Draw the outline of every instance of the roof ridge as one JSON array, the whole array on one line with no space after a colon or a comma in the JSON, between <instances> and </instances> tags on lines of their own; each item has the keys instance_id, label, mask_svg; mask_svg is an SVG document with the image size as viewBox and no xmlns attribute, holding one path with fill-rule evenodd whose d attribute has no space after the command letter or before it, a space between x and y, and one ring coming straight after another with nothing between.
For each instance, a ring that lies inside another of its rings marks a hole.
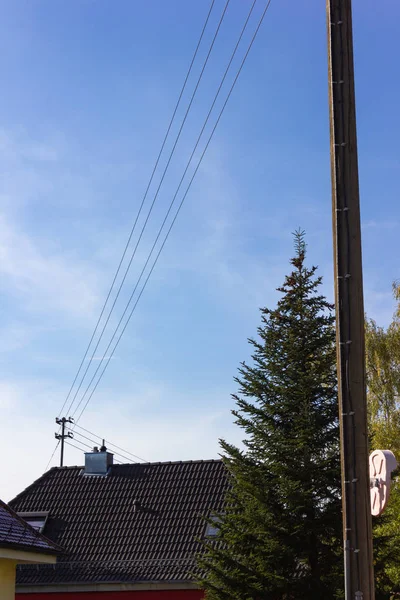
<instances>
[{"instance_id":1,"label":"roof ridge","mask_svg":"<svg viewBox=\"0 0 400 600\"><path fill-rule=\"evenodd\" d=\"M189 460L167 461L151 461L139 463L122 463L122 465L114 465L112 466L133 465L155 465L178 464L193 464L221 462L221 458L217 459L199 459Z\"/></svg>"},{"instance_id":2,"label":"roof ridge","mask_svg":"<svg viewBox=\"0 0 400 600\"><path fill-rule=\"evenodd\" d=\"M156 461L123 463L114 463L111 467L134 466L162 465L175 464L193 464L214 463L218 463L222 462L222 458L216 458L214 459L202 459L170 461ZM17 495L12 501L14 501L32 486L39 482L41 478L45 477L49 473L54 470L61 470L84 469L84 465L67 465L69 466L57 467L53 467L48 471L47 471L40 477L24 490Z\"/></svg>"}]
</instances>

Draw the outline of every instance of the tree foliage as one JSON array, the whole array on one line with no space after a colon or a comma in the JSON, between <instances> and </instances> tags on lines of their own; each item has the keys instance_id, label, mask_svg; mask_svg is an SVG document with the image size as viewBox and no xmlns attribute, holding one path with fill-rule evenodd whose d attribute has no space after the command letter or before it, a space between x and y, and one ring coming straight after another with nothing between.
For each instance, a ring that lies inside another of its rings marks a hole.
<instances>
[{"instance_id":1,"label":"tree foliage","mask_svg":"<svg viewBox=\"0 0 400 600\"><path fill-rule=\"evenodd\" d=\"M393 284L393 291L397 306L391 323L386 329L380 326L372 319L366 320L366 351L367 393L369 428L372 449L390 449L400 464L400 284ZM400 596L400 483L398 477L394 477L389 503L383 515L373 521L376 591L377 599L384 599Z\"/></svg>"},{"instance_id":2,"label":"tree foliage","mask_svg":"<svg viewBox=\"0 0 400 600\"><path fill-rule=\"evenodd\" d=\"M387 329L379 326L371 319L366 321L366 356L368 403L370 427L373 445L377 448L390 448L400 459L400 320L400 286L394 284L393 289L395 297L399 302L392 321Z\"/></svg>"},{"instance_id":3,"label":"tree foliage","mask_svg":"<svg viewBox=\"0 0 400 600\"><path fill-rule=\"evenodd\" d=\"M251 365L242 362L237 379L238 393L233 396L237 407L233 412L237 425L245 432L244 449L240 449L225 441L221 441L224 460L230 474L232 486L216 540L205 542L206 552L199 561L204 575L201 580L208 600L289 600L311 598L328 600L342 597L342 531L341 526L339 440L334 334L332 307L319 291L321 278L317 276L315 267L308 268L305 263L306 249L303 232L296 232L295 237L295 257L291 260L292 270L279 290L281 297L275 309L262 308L258 339L249 339L253 352Z\"/></svg>"}]
</instances>

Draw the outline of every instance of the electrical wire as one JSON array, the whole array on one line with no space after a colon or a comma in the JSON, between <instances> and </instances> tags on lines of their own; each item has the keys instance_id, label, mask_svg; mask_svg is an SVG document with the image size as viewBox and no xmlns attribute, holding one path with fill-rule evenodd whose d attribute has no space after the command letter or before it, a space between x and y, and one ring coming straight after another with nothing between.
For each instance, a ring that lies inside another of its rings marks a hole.
<instances>
[{"instance_id":1,"label":"electrical wire","mask_svg":"<svg viewBox=\"0 0 400 600\"><path fill-rule=\"evenodd\" d=\"M183 197L155 259L133 307L123 328L111 353L108 357L103 369L79 416L74 423L78 423L89 403L99 383L102 378L113 355L122 337L147 284L171 231L188 193L206 152L217 127L228 102L255 40L262 23L272 1L268 0L246 52L223 105L221 109L216 122L212 130L205 147L187 187ZM106 356L120 324L119 323L115 332L89 384L74 413L75 415L82 402L84 397L98 372ZM143 273L143 270L140 279Z\"/></svg>"},{"instance_id":2,"label":"electrical wire","mask_svg":"<svg viewBox=\"0 0 400 600\"><path fill-rule=\"evenodd\" d=\"M77 446L66 440L65 439L65 444L66 444L80 451L81 453L83 450L83 449ZM123 464L122 462L116 459L115 458L115 462L118 464ZM78 440L76 440L77 443L81 443L81 444L86 446L88 445L84 444Z\"/></svg>"},{"instance_id":3,"label":"electrical wire","mask_svg":"<svg viewBox=\"0 0 400 600\"><path fill-rule=\"evenodd\" d=\"M198 79L174 143L152 202L149 209L144 223L121 282L97 342L87 366L68 409L68 414L71 410L73 405L85 379L99 345L103 337L106 328L128 274L144 232L146 228L154 207L176 148L191 108L206 67L226 13L230 0L227 0L222 14Z\"/></svg>"},{"instance_id":4,"label":"electrical wire","mask_svg":"<svg viewBox=\"0 0 400 600\"><path fill-rule=\"evenodd\" d=\"M88 437L83 434L80 433L73 430L72 428L66 427L66 429L73 433L74 437L76 436L74 435L80 435L78 436L82 437L87 440L95 444L98 444L98 442L94 439Z\"/></svg>"},{"instance_id":5,"label":"electrical wire","mask_svg":"<svg viewBox=\"0 0 400 600\"><path fill-rule=\"evenodd\" d=\"M55 454L60 443L60 440L58 440L51 456L49 460L45 469L45 471L46 473L52 460Z\"/></svg>"},{"instance_id":6,"label":"electrical wire","mask_svg":"<svg viewBox=\"0 0 400 600\"><path fill-rule=\"evenodd\" d=\"M65 439L65 443L70 446L82 452L84 449L74 445L66 440ZM79 440L75 440L76 442L81 444L91 449L91 448L92 447L88 446ZM115 462L118 464L123 464L122 462L116 459L114 459L114 463Z\"/></svg>"},{"instance_id":7,"label":"electrical wire","mask_svg":"<svg viewBox=\"0 0 400 600\"><path fill-rule=\"evenodd\" d=\"M87 444L79 439L76 439L74 435L74 438L72 438L76 441L75 442L80 444L91 450L93 450L93 447L92 446ZM71 439L70 437L69 439Z\"/></svg>"},{"instance_id":8,"label":"electrical wire","mask_svg":"<svg viewBox=\"0 0 400 600\"><path fill-rule=\"evenodd\" d=\"M79 432L75 431L68 427L66 427L66 429L72 432L75 438L76 434L77 435L89 441L93 444L97 444L98 442L94 439L90 438ZM119 456L129 462L132 462L132 461L132 460L123 454L122 454L118 452L113 452L113 454ZM79 440L75 440L79 443L84 443ZM92 450L93 446L87 446ZM106 442L105 438L103 442ZM137 462L138 461L134 461L133 462Z\"/></svg>"},{"instance_id":9,"label":"electrical wire","mask_svg":"<svg viewBox=\"0 0 400 600\"><path fill-rule=\"evenodd\" d=\"M66 439L65 438L64 443L80 451L81 453L83 449L73 444ZM77 443L82 443L78 441L80 440L76 440Z\"/></svg>"},{"instance_id":10,"label":"electrical wire","mask_svg":"<svg viewBox=\"0 0 400 600\"><path fill-rule=\"evenodd\" d=\"M105 439L105 443L109 446L112 448L110 449L116 448L135 458L136 458L141 461L146 463L149 462L148 460L144 459L133 454L114 444L113 444L108 440ZM118 455L122 456L121 454Z\"/></svg>"},{"instance_id":11,"label":"electrical wire","mask_svg":"<svg viewBox=\"0 0 400 600\"><path fill-rule=\"evenodd\" d=\"M215 0L212 0L205 22L181 90L170 121L147 187L138 212L127 242L124 251L102 309L93 333L72 384L58 416L61 416L83 366L93 340L97 331L109 299L128 249L145 201L156 171L163 151L180 103L196 58L215 2ZM124 276L109 314L87 368L69 409L70 410L77 395L92 361L108 322L111 314L119 295L133 259L133 254ZM191 101L189 108L186 112L185 117L180 129L168 162L168 167L184 124L188 114L206 65L205 63L194 92ZM207 62L224 16L230 0L228 0L219 24L206 60ZM49 465L57 449L57 445L52 455L48 464ZM143 227L140 238L143 233L144 229ZM149 217L148 215L145 226ZM163 176L165 176L166 168ZM136 252L137 244L134 253Z\"/></svg>"},{"instance_id":12,"label":"electrical wire","mask_svg":"<svg viewBox=\"0 0 400 600\"><path fill-rule=\"evenodd\" d=\"M77 413L102 363L105 356L115 337L120 326L123 321L131 303L156 246L174 204L191 163L202 137L222 88L241 41L257 1L258 0L254 0L251 6L247 17L222 78L201 130L191 154L179 183L157 235L144 266L141 272L116 328L113 335L110 340L105 353L98 366L81 399L75 409L73 416ZM78 387L78 392L81 386Z\"/></svg>"},{"instance_id":13,"label":"electrical wire","mask_svg":"<svg viewBox=\"0 0 400 600\"><path fill-rule=\"evenodd\" d=\"M103 315L127 252L145 201L156 172L168 137L184 92L202 41L216 0L212 0L209 10L193 55L182 87L166 132L154 166L148 184L126 244L120 261L99 317L92 335L72 384L62 406L58 416L60 417L66 405L78 378L88 353L93 340L96 334Z\"/></svg>"},{"instance_id":14,"label":"electrical wire","mask_svg":"<svg viewBox=\"0 0 400 600\"><path fill-rule=\"evenodd\" d=\"M115 444L114 444L109 440L102 437L86 429L80 425L76 424L74 425L83 431L84 431L90 435L94 436L94 438L99 438L97 439L103 440L104 438L105 443L109 446L111 446L120 450L126 454L131 456L141 461L146 462L150 462L130 452L125 449L120 447Z\"/></svg>"},{"instance_id":15,"label":"electrical wire","mask_svg":"<svg viewBox=\"0 0 400 600\"><path fill-rule=\"evenodd\" d=\"M144 462L149 462L113 444L107 440L103 440L109 444L109 446L113 446L126 454L130 454L134 457ZM75 435L81 436L85 439L94 443L97 443L96 440L90 438L76 431L72 431L72 429L66 426L65 429L71 431ZM57 449L60 444L60 440L59 439L45 469L45 473L46 472L55 454ZM118 452L113 452L113 454L123 458L129 463L132 463L132 460L128 457ZM80 444L92 450L92 447L78 439L74 438L76 443ZM65 438L64 441L67 444L81 451L84 450L76 446L67 440L72 438ZM102 440L101 436L98 436L86 430L82 427L78 425L79 428L94 436ZM122 462L114 458L114 462L119 464L123 464Z\"/></svg>"}]
</instances>

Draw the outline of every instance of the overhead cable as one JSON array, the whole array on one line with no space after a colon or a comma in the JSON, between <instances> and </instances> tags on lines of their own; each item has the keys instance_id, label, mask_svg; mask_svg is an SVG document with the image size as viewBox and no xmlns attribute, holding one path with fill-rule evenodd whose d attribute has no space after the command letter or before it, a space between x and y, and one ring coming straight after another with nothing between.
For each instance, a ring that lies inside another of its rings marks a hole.
<instances>
[{"instance_id":1,"label":"overhead cable","mask_svg":"<svg viewBox=\"0 0 400 600\"><path fill-rule=\"evenodd\" d=\"M93 332L77 372L58 416L60 417L66 405L81 371L94 338L96 334L116 281L119 274L138 221L161 158L168 137L184 92L202 41L216 0L212 0L209 10L187 72L186 76L177 101L160 149L154 166L137 214L126 244L121 258L110 288ZM126 272L124 279L126 278Z\"/></svg>"},{"instance_id":2,"label":"overhead cable","mask_svg":"<svg viewBox=\"0 0 400 600\"><path fill-rule=\"evenodd\" d=\"M45 473L47 471L55 454L60 443L60 440L58 440L58 442L56 444L52 454L49 460L45 469Z\"/></svg>"},{"instance_id":3,"label":"overhead cable","mask_svg":"<svg viewBox=\"0 0 400 600\"><path fill-rule=\"evenodd\" d=\"M93 444L97 444L98 442L94 439L90 438L79 432L75 430L75 431L68 427L65 429L67 429L73 433L75 439L76 434L77 435L89 441ZM136 461L132 461L132 459L119 452L115 452L113 451L112 453L123 458L128 462L138 462ZM85 445L91 449L93 449L93 446L88 446L78 439L76 441ZM103 442L106 442L105 438Z\"/></svg>"},{"instance_id":4,"label":"overhead cable","mask_svg":"<svg viewBox=\"0 0 400 600\"><path fill-rule=\"evenodd\" d=\"M80 452L84 451L84 449L77 446L66 440L65 439L65 444L66 444L80 451ZM118 464L123 464L122 462L116 459L114 459L114 462ZM77 441L76 439L77 443L83 443L78 440ZM87 445L85 444L84 444L85 446Z\"/></svg>"},{"instance_id":5,"label":"overhead cable","mask_svg":"<svg viewBox=\"0 0 400 600\"><path fill-rule=\"evenodd\" d=\"M241 41L257 0L254 0L247 17L229 61L210 108L194 147L179 183L157 235L146 261L125 308L112 337L111 338L105 352L96 369L83 395L75 408L73 415L77 413L87 394L97 374L108 351L127 312L152 255L169 216L171 210L174 204L191 163L205 129L207 125L228 73Z\"/></svg>"},{"instance_id":6,"label":"overhead cable","mask_svg":"<svg viewBox=\"0 0 400 600\"><path fill-rule=\"evenodd\" d=\"M66 440L65 439L65 444L66 444L80 451L81 453L83 450L83 449L77 446ZM76 440L77 443L82 443L78 441L80 440Z\"/></svg>"},{"instance_id":7,"label":"overhead cable","mask_svg":"<svg viewBox=\"0 0 400 600\"><path fill-rule=\"evenodd\" d=\"M77 412L82 402L102 364L105 360L105 365L79 416L74 422L78 423L89 403L99 383L102 378L113 355L122 337L145 288L158 260L180 211L200 166L224 111L255 40L262 23L272 1L268 0L246 52L231 86L225 101L219 113L218 117L209 137L181 201L160 248L153 263L135 303L111 353L107 356L108 351L119 327L121 320L118 324L116 329L96 370L84 394L76 408L74 414ZM143 269L138 281L140 281L144 271ZM154 249L155 245L153 245L149 259ZM144 269L147 265L147 260ZM165 220L162 226L164 226Z\"/></svg>"},{"instance_id":8,"label":"overhead cable","mask_svg":"<svg viewBox=\"0 0 400 600\"><path fill-rule=\"evenodd\" d=\"M114 300L102 329L100 335L87 366L72 400L69 408L67 412L70 412L83 383L90 368L94 357L100 343L125 281L147 225L168 169L189 113L196 94L217 37L228 7L230 0L227 0L226 4L215 33L205 60L200 74L179 130L160 181L147 214L146 218L128 264Z\"/></svg>"},{"instance_id":9,"label":"overhead cable","mask_svg":"<svg viewBox=\"0 0 400 600\"><path fill-rule=\"evenodd\" d=\"M92 432L87 429L76 423L75 422L75 426L89 434L100 440L104 439L106 444L109 446L116 448L125 453L123 454L129 455L139 460L139 461L148 462L147 460L136 455L123 448L120 447L110 441L110 440L106 439L99 435Z\"/></svg>"}]
</instances>

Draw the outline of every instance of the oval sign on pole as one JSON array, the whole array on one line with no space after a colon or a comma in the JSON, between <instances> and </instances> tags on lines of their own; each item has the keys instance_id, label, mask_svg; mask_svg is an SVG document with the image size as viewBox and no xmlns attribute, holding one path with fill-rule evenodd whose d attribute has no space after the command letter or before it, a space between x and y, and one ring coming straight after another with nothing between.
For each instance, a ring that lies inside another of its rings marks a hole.
<instances>
[{"instance_id":1,"label":"oval sign on pole","mask_svg":"<svg viewBox=\"0 0 400 600\"><path fill-rule=\"evenodd\" d=\"M370 455L369 460L370 482L371 512L373 516L377 516L381 514L386 507L389 498L391 479L391 472L397 468L397 462L393 453L388 450L375 450Z\"/></svg>"}]
</instances>

